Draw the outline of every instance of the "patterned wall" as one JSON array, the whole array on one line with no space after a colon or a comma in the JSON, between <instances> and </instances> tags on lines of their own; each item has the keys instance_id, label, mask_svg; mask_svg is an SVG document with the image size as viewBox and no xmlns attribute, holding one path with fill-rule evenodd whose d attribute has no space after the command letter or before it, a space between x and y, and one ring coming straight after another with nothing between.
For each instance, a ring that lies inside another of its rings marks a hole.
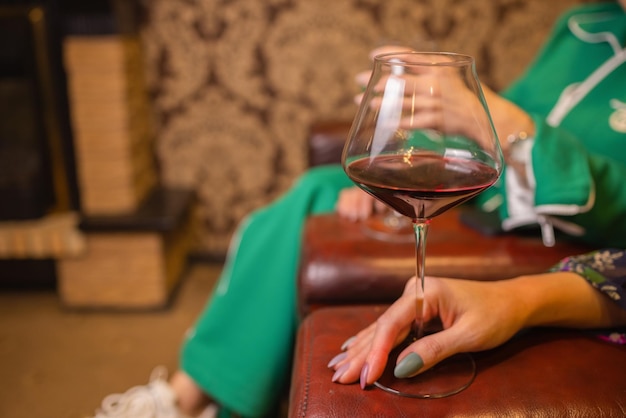
<instances>
[{"instance_id":1,"label":"patterned wall","mask_svg":"<svg viewBox=\"0 0 626 418\"><path fill-rule=\"evenodd\" d=\"M467 53L476 57L478 72L483 82L499 90L519 74L535 53L555 19L563 11L580 0L231 0L146 0L141 31L155 113L157 158L163 182L169 185L192 187L199 196L197 246L198 253L221 254L226 250L232 232L243 216L281 194L306 167L306 140L309 127L316 120L351 119L356 110L351 97L355 94L354 73L369 68L368 53L371 48L387 40L410 42L426 39L437 41L439 49Z\"/></svg>"}]
</instances>

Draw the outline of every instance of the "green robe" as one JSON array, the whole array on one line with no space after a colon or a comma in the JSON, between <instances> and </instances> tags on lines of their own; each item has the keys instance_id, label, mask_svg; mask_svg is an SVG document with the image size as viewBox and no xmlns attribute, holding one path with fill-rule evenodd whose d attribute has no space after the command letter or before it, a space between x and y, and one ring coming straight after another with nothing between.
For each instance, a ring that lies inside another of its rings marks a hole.
<instances>
[{"instance_id":1,"label":"green robe","mask_svg":"<svg viewBox=\"0 0 626 418\"><path fill-rule=\"evenodd\" d=\"M353 185L338 165L310 169L282 198L249 216L241 225L233 239L226 264L216 289L194 327L188 333L181 352L181 368L197 382L200 387L225 407L245 416L263 416L276 404L288 382L295 331L297 327L295 280L299 261L301 232L306 216L333 210L339 191ZM609 44L584 42L574 36L566 25L571 15L608 11L614 16L601 24L581 24L587 31L595 33L608 30L616 35L622 49L626 41L626 16L616 3L588 5L575 9L558 21L551 38L528 71L503 94L531 113L538 127L532 152L533 174L537 180L534 201L539 213L550 215L568 210L575 214L559 218L575 223L584 230L583 239L600 247L611 245L626 248L626 129L619 132L620 118L626 119L626 65L621 65L598 85L557 124L548 124L546 118L564 88L574 82L579 82L616 52ZM503 219L510 219L506 203L499 208ZM491 193L500 192L507 199L505 192L494 187ZM591 197L594 204L587 208Z\"/></svg>"},{"instance_id":2,"label":"green robe","mask_svg":"<svg viewBox=\"0 0 626 418\"><path fill-rule=\"evenodd\" d=\"M309 171L282 197L268 206L253 213L243 221L233 239L226 263L215 291L193 328L188 334L181 353L181 367L202 388L225 407L245 416L261 416L274 406L288 382L295 331L297 327L296 294L296 274L299 261L301 231L307 215L333 211L340 190L353 185L339 165L317 167Z\"/></svg>"},{"instance_id":3,"label":"green robe","mask_svg":"<svg viewBox=\"0 0 626 418\"><path fill-rule=\"evenodd\" d=\"M544 46L533 63L520 79L503 92L503 96L516 103L532 115L537 129L531 153L532 176L536 179L536 188L530 197L536 214L553 215L555 225L574 226L583 241L594 245L623 247L626 234L626 66L626 15L618 3L606 3L580 7L572 10L559 19L548 42ZM559 116L553 109L561 93L575 84L591 86L589 92L567 112ZM516 225L515 220L509 218L509 207L505 204L500 207L501 218L512 227ZM595 77L590 75L601 66ZM572 25L578 36L572 35ZM506 173L499 185L505 182Z\"/></svg>"}]
</instances>

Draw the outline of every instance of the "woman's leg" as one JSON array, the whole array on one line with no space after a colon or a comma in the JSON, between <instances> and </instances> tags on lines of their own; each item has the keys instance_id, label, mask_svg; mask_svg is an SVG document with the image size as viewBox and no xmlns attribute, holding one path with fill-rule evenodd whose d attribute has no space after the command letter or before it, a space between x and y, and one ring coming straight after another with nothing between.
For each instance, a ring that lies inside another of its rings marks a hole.
<instances>
[{"instance_id":1,"label":"woman's leg","mask_svg":"<svg viewBox=\"0 0 626 418\"><path fill-rule=\"evenodd\" d=\"M199 415L212 401L208 396L196 383L193 379L184 372L179 370L173 374L169 381L169 384L176 397L178 407L182 413L191 417Z\"/></svg>"},{"instance_id":2,"label":"woman's leg","mask_svg":"<svg viewBox=\"0 0 626 418\"><path fill-rule=\"evenodd\" d=\"M353 185L338 165L314 169L306 174L282 197L270 205L252 214L243 222L233 240L226 265L212 297L185 341L181 354L181 369L207 393L222 405L246 416L261 416L276 403L287 380L290 367L294 334L297 324L296 301L296 274L299 261L301 233L305 218L311 214L332 211L340 189Z\"/></svg>"}]
</instances>

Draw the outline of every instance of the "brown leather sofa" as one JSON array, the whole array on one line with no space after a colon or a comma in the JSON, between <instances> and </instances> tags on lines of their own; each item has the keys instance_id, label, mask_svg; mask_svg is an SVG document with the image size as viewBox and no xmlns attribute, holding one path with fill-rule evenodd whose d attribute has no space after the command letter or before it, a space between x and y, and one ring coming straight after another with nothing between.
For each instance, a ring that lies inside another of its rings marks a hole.
<instances>
[{"instance_id":1,"label":"brown leather sofa","mask_svg":"<svg viewBox=\"0 0 626 418\"><path fill-rule=\"evenodd\" d=\"M370 323L401 293L406 279L415 273L414 247L411 242L383 242L364 233L362 226L330 214L311 217L306 223L303 238L301 264L298 278L299 312L302 318L295 349L288 412L290 418L361 417L624 417L626 409L626 347L604 341L592 332L556 329L538 329L525 331L500 347L473 355L477 365L476 378L466 390L445 399L412 399L391 394L374 387L362 391L358 384L344 385L331 383L333 371L327 368L328 362L338 353L343 342ZM485 236L462 222L463 209L454 209L434 220L429 232L425 273L482 280L494 280L543 271L567 255L589 251L588 247L561 240L553 248L545 248L537 234ZM309 144L311 165L337 162L349 124L333 122L316 125Z\"/></svg>"}]
</instances>

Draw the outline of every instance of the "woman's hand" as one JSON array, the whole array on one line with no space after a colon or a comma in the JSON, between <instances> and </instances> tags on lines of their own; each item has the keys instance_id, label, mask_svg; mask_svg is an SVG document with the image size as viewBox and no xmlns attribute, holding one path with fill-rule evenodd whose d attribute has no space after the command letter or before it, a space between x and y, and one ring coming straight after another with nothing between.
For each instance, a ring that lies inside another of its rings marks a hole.
<instances>
[{"instance_id":1,"label":"woman's hand","mask_svg":"<svg viewBox=\"0 0 626 418\"><path fill-rule=\"evenodd\" d=\"M425 280L427 285L427 307L424 312L426 322L436 318L440 319L444 330L419 339L404 350L398 357L399 363L410 353L417 353L418 359L417 366L421 366L400 377L407 377L425 371L444 359L456 353L476 351L492 348L511 338L524 325L523 314L510 302L511 296L504 287L492 282L485 282L429 277ZM415 319L416 293L416 279L412 278L408 283L402 296L374 323L359 333L345 345L346 350L333 359L328 365L336 371L332 380L341 383L351 383L360 378L361 388L370 385L381 376L385 368L390 351L407 336Z\"/></svg>"},{"instance_id":2,"label":"woman's hand","mask_svg":"<svg viewBox=\"0 0 626 418\"><path fill-rule=\"evenodd\" d=\"M478 281L428 277L426 281L426 306L423 319L427 322L436 318L440 320L443 330L426 336L414 342L399 355L395 373L399 377L409 377L429 369L444 359L458 353L480 351L496 347L507 341L523 328L537 326L559 326L581 328L595 328L626 325L626 312L604 295L596 290L577 274L570 272L554 272L498 281ZM359 380L363 388L377 380L383 373L390 351L408 335L415 316L416 298L422 299L414 277L408 282L403 295L380 316L377 321L346 342L343 347L344 351L330 361L329 366L335 370L332 380L341 383L351 383ZM410 361L402 362L411 352Z\"/></svg>"},{"instance_id":3,"label":"woman's hand","mask_svg":"<svg viewBox=\"0 0 626 418\"><path fill-rule=\"evenodd\" d=\"M448 134L460 134L480 141L480 133L468 131L466 127L471 125L471 120L468 120L472 113L470 109L481 105L453 73L446 77L438 76L439 80L433 83L432 75L426 74L417 77L413 75L405 78L413 86L406 91L422 91L421 107L423 105L423 115L421 120L412 120L410 125L414 128L427 128L436 129ZM506 137L524 132L531 138L535 135L534 121L526 111L498 94L483 84L482 89L502 148L506 155L508 144ZM443 98L437 97L437 92L429 88L424 90L420 86L442 85L447 84L447 90L460 92L457 94ZM372 59L381 53L402 52L408 52L409 48L394 46L376 48L369 54ZM371 71L364 71L357 74L355 78L357 85L364 91L371 76ZM444 108L455 113L445 118L438 112ZM355 96L355 102L359 105L363 98L363 92ZM445 128L438 124L444 119L448 121ZM382 90L385 80L382 80L377 89ZM408 105L414 106L416 104L411 101ZM456 124L450 124L451 119Z\"/></svg>"},{"instance_id":4,"label":"woman's hand","mask_svg":"<svg viewBox=\"0 0 626 418\"><path fill-rule=\"evenodd\" d=\"M357 186L354 186L341 190L336 206L336 211L340 216L353 221L357 221L366 219L374 213L384 210L384 204L365 192Z\"/></svg>"}]
</instances>

